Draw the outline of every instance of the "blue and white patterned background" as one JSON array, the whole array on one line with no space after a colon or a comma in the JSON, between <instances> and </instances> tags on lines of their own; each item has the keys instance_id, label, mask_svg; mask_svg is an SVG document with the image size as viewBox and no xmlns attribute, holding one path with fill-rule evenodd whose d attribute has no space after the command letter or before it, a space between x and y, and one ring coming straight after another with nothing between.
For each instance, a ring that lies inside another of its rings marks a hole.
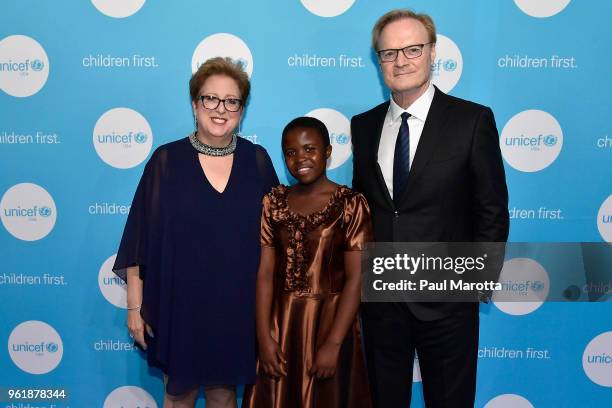
<instances>
[{"instance_id":1,"label":"blue and white patterned background","mask_svg":"<svg viewBox=\"0 0 612 408\"><path fill-rule=\"evenodd\" d=\"M433 72L435 83L448 93L490 106L496 115L510 192L511 242L612 242L612 138L609 134L612 53L609 48L612 3L606 1L552 0L376 1L356 0L170 1L138 0L44 1L5 0L0 7L0 210L0 233L0 342L0 386L67 387L72 395L66 404L36 403L39 407L161 407L163 385L159 372L148 370L142 356L132 348L125 326L125 291L110 271L131 200L146 159L157 146L185 136L193 127L187 84L193 68L207 58L219 54L243 60L252 74L252 96L241 127L242 135L266 147L283 182L287 181L280 150L280 131L290 119L307 113L323 119L330 128L335 149L328 174L339 183L351 184L349 118L387 99L370 45L370 29L378 17L392 8L408 7L431 14L440 34ZM552 303L509 307L482 305L477 407L606 407L612 405L612 303ZM415 375L413 407L423 407L419 375ZM536 254L525 262L547 266ZM1 403L2 407L28 408L26 404ZM600 271L609 283L611 270Z\"/></svg>"}]
</instances>

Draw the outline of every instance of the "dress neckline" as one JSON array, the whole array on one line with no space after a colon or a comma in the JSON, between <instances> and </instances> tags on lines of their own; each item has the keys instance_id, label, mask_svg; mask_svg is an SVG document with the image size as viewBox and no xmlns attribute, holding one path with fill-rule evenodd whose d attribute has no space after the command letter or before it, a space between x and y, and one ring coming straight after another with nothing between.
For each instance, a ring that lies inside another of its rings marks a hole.
<instances>
[{"instance_id":1,"label":"dress neckline","mask_svg":"<svg viewBox=\"0 0 612 408\"><path fill-rule=\"evenodd\" d=\"M234 176L237 156L236 153L239 150L241 142L239 136L237 139L237 143L235 151L232 153L233 157L229 175L224 189L221 191L217 190L209 179L200 162L200 155L203 154L194 149L189 140L189 135L186 139L190 147L194 153L194 158L197 165L197 170L199 170L199 175L204 178L204 184L208 186L218 197L223 197L227 191Z\"/></svg>"},{"instance_id":2,"label":"dress neckline","mask_svg":"<svg viewBox=\"0 0 612 408\"><path fill-rule=\"evenodd\" d=\"M308 214L303 214L298 212L291 209L288 201L289 187L283 185L279 186L280 188L284 203L284 207L288 214L292 215L298 218L307 220L319 218L326 213L330 211L329 210L335 203L338 200L345 195L346 195L346 191L350 191L346 186L339 184L335 188L333 192L325 205L320 209L312 212Z\"/></svg>"}]
</instances>

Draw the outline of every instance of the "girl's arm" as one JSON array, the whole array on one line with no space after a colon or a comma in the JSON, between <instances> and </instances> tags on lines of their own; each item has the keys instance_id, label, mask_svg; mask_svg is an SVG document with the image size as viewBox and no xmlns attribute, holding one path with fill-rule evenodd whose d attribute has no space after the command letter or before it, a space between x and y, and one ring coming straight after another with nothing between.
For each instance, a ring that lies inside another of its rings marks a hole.
<instances>
[{"instance_id":1,"label":"girl's arm","mask_svg":"<svg viewBox=\"0 0 612 408\"><path fill-rule=\"evenodd\" d=\"M361 293L361 251L348 251L344 253L345 273L345 284L341 293L338 307L332 328L327 338L317 352L314 363L310 371L312 375L318 378L327 378L333 376L335 373L340 347L349 329L353 323L359 306Z\"/></svg>"}]
</instances>

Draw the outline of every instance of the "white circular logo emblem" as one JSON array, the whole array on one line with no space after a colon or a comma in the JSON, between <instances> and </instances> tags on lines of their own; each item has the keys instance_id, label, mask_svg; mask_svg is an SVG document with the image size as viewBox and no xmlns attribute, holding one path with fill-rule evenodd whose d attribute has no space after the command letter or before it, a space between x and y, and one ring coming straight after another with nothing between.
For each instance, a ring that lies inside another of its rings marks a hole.
<instances>
[{"instance_id":1,"label":"white circular logo emblem","mask_svg":"<svg viewBox=\"0 0 612 408\"><path fill-rule=\"evenodd\" d=\"M91 0L92 4L102 13L110 17L117 18L124 18L132 15L139 11L144 4L146 0Z\"/></svg>"},{"instance_id":2,"label":"white circular logo emblem","mask_svg":"<svg viewBox=\"0 0 612 408\"><path fill-rule=\"evenodd\" d=\"M446 93L452 90L458 82L462 74L463 60L461 52L455 42L448 37L438 34L436 46L436 58L431 67L432 75L432 83L436 85L441 90Z\"/></svg>"},{"instance_id":3,"label":"white circular logo emblem","mask_svg":"<svg viewBox=\"0 0 612 408\"><path fill-rule=\"evenodd\" d=\"M127 286L112 270L116 257L116 253L107 259L102 265L99 271L98 280L99 289L107 301L117 307L125 309L127 308Z\"/></svg>"},{"instance_id":4,"label":"white circular logo emblem","mask_svg":"<svg viewBox=\"0 0 612 408\"><path fill-rule=\"evenodd\" d=\"M525 315L531 313L536 310L541 306L548 296L550 288L550 283L548 274L541 264L534 260L529 258L513 258L504 263L499 279L503 290L494 292L493 297L493 302L498 309L510 315Z\"/></svg>"},{"instance_id":5,"label":"white circular logo emblem","mask_svg":"<svg viewBox=\"0 0 612 408\"><path fill-rule=\"evenodd\" d=\"M514 0L515 3L524 13L533 17L541 18L550 17L557 14L567 7L571 0Z\"/></svg>"},{"instance_id":6,"label":"white circular logo emblem","mask_svg":"<svg viewBox=\"0 0 612 408\"><path fill-rule=\"evenodd\" d=\"M216 57L229 57L235 62L240 62L246 73L250 76L252 75L254 62L250 49L242 39L232 34L226 33L217 33L207 37L199 43L194 52L192 58L192 73L195 73L199 67L208 59Z\"/></svg>"},{"instance_id":7,"label":"white circular logo emblem","mask_svg":"<svg viewBox=\"0 0 612 408\"><path fill-rule=\"evenodd\" d=\"M549 113L539 110L525 110L513 116L505 125L500 136L500 146L503 157L513 168L525 172L534 172L542 170L552 164L560 153L563 143L563 135L561 127L557 120Z\"/></svg>"},{"instance_id":8,"label":"white circular logo emblem","mask_svg":"<svg viewBox=\"0 0 612 408\"><path fill-rule=\"evenodd\" d=\"M303 6L311 13L321 17L335 17L344 13L354 4L355 0L300 0Z\"/></svg>"},{"instance_id":9,"label":"white circular logo emblem","mask_svg":"<svg viewBox=\"0 0 612 408\"><path fill-rule=\"evenodd\" d=\"M598 212L597 219L597 225L599 232L605 242L612 243L612 194L603 202Z\"/></svg>"},{"instance_id":10,"label":"white circular logo emblem","mask_svg":"<svg viewBox=\"0 0 612 408\"><path fill-rule=\"evenodd\" d=\"M601 386L608 387L612 387L612 330L601 334L592 339L585 348L582 359L583 369L590 380Z\"/></svg>"},{"instance_id":11,"label":"white circular logo emblem","mask_svg":"<svg viewBox=\"0 0 612 408\"><path fill-rule=\"evenodd\" d=\"M45 322L32 320L24 322L15 327L11 333L8 340L8 349L10 357L17 367L26 372L32 374L45 374L56 368L62 359L63 353L63 344L59 335L55 329Z\"/></svg>"},{"instance_id":12,"label":"white circular logo emblem","mask_svg":"<svg viewBox=\"0 0 612 408\"><path fill-rule=\"evenodd\" d=\"M327 169L331 170L340 166L346 162L352 153L350 129L350 123L346 116L336 110L325 108L319 108L304 115L308 117L313 117L322 121L326 126L328 130L332 147L332 153L327 163Z\"/></svg>"},{"instance_id":13,"label":"white circular logo emblem","mask_svg":"<svg viewBox=\"0 0 612 408\"><path fill-rule=\"evenodd\" d=\"M46 82L49 74L49 62L47 54L41 45L35 40L29 37L21 35L13 35L0 40L0 88L10 95L16 97L27 97L35 94L42 89Z\"/></svg>"},{"instance_id":14,"label":"white circular logo emblem","mask_svg":"<svg viewBox=\"0 0 612 408\"><path fill-rule=\"evenodd\" d=\"M489 401L483 408L535 408L528 400L523 397L519 395L513 394L504 394L496 397Z\"/></svg>"},{"instance_id":15,"label":"white circular logo emblem","mask_svg":"<svg viewBox=\"0 0 612 408\"><path fill-rule=\"evenodd\" d=\"M29 183L21 183L15 185L7 190L0 201L0 217L4 226L10 234L19 239L26 241L35 241L43 238L51 232L56 222L57 212L54 200L48 192L43 188L35 184Z\"/></svg>"},{"instance_id":16,"label":"white circular logo emblem","mask_svg":"<svg viewBox=\"0 0 612 408\"><path fill-rule=\"evenodd\" d=\"M142 388L134 386L124 386L116 388L106 398L103 405L103 408L157 408L157 404L151 395Z\"/></svg>"},{"instance_id":17,"label":"white circular logo emblem","mask_svg":"<svg viewBox=\"0 0 612 408\"><path fill-rule=\"evenodd\" d=\"M140 113L128 108L114 108L104 113L96 123L93 132L93 142L96 152L103 161L114 168L126 169L136 166L145 160L151 149L153 136L151 128L148 122Z\"/></svg>"}]
</instances>

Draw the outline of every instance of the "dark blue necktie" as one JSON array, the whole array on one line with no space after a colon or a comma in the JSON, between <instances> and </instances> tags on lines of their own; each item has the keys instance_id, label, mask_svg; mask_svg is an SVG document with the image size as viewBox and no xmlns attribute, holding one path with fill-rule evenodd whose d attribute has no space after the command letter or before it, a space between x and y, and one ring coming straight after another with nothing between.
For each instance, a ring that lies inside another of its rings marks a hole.
<instances>
[{"instance_id":1,"label":"dark blue necktie","mask_svg":"<svg viewBox=\"0 0 612 408\"><path fill-rule=\"evenodd\" d=\"M410 115L409 113L405 112L401 114L401 121L402 119L395 146L393 169L393 198L395 203L397 204L404 189L408 178L409 170L410 149L409 146L409 129L407 121Z\"/></svg>"}]
</instances>

